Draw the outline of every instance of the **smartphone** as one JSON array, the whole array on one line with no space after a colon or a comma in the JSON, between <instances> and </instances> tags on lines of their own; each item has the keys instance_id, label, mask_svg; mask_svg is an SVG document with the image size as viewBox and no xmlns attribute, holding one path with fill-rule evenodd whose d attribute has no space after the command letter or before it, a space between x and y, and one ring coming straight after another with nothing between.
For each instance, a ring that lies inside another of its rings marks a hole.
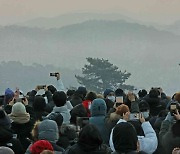
<instances>
[{"instance_id":1,"label":"smartphone","mask_svg":"<svg viewBox=\"0 0 180 154\"><path fill-rule=\"evenodd\" d=\"M123 103L123 96L117 96L116 98L116 102L121 103Z\"/></svg>"},{"instance_id":2,"label":"smartphone","mask_svg":"<svg viewBox=\"0 0 180 154\"><path fill-rule=\"evenodd\" d=\"M50 76L53 77L58 77L56 76L60 73L57 72L55 73L50 73Z\"/></svg>"},{"instance_id":3,"label":"smartphone","mask_svg":"<svg viewBox=\"0 0 180 154\"><path fill-rule=\"evenodd\" d=\"M139 119L140 115L139 113L131 113L129 119L132 120Z\"/></svg>"},{"instance_id":4,"label":"smartphone","mask_svg":"<svg viewBox=\"0 0 180 154\"><path fill-rule=\"evenodd\" d=\"M170 108L170 112L173 117L175 115L172 115L176 113L177 105L176 103L171 103Z\"/></svg>"}]
</instances>

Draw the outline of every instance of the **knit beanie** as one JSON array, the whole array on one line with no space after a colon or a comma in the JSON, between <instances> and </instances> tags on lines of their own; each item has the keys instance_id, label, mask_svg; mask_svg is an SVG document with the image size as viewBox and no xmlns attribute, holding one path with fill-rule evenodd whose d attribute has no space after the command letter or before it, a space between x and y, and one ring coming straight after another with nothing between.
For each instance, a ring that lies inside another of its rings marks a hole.
<instances>
[{"instance_id":1,"label":"knit beanie","mask_svg":"<svg viewBox=\"0 0 180 154\"><path fill-rule=\"evenodd\" d=\"M1 146L0 149L0 154L14 154L13 150L7 147Z\"/></svg>"},{"instance_id":2,"label":"knit beanie","mask_svg":"<svg viewBox=\"0 0 180 154\"><path fill-rule=\"evenodd\" d=\"M106 89L103 94L104 96L105 99L106 97L109 93L114 92L112 89Z\"/></svg>"},{"instance_id":3,"label":"knit beanie","mask_svg":"<svg viewBox=\"0 0 180 154\"><path fill-rule=\"evenodd\" d=\"M36 141L31 147L30 145L30 150L32 154L40 154L41 152L45 150L49 150L53 151L53 147L52 147L51 143L46 140L38 140L40 141Z\"/></svg>"},{"instance_id":4,"label":"knit beanie","mask_svg":"<svg viewBox=\"0 0 180 154\"><path fill-rule=\"evenodd\" d=\"M148 105L147 101L143 100L141 102L140 100L139 106L139 110L142 112L146 111L150 109L149 104Z\"/></svg>"},{"instance_id":5,"label":"knit beanie","mask_svg":"<svg viewBox=\"0 0 180 154\"><path fill-rule=\"evenodd\" d=\"M125 113L130 111L128 106L124 104L121 105L117 107L115 112L117 112L115 113L121 116L123 116L124 113L125 115Z\"/></svg>"},{"instance_id":6,"label":"knit beanie","mask_svg":"<svg viewBox=\"0 0 180 154\"><path fill-rule=\"evenodd\" d=\"M25 106L20 102L15 103L12 107L12 112L10 113L15 114L23 114L27 113L26 110Z\"/></svg>"},{"instance_id":7,"label":"knit beanie","mask_svg":"<svg viewBox=\"0 0 180 154\"><path fill-rule=\"evenodd\" d=\"M11 124L11 122L9 118L1 108L0 110L0 125L4 127L10 128Z\"/></svg>"},{"instance_id":8,"label":"knit beanie","mask_svg":"<svg viewBox=\"0 0 180 154\"><path fill-rule=\"evenodd\" d=\"M9 88L8 87L5 91L5 101L6 103L14 97L14 92Z\"/></svg>"},{"instance_id":9,"label":"knit beanie","mask_svg":"<svg viewBox=\"0 0 180 154\"><path fill-rule=\"evenodd\" d=\"M136 131L134 127L130 124L126 122L122 122L118 124L114 127L113 132L113 136L112 136L114 147L116 151L116 152L121 153L126 153L137 150L137 142L138 140Z\"/></svg>"},{"instance_id":10,"label":"knit beanie","mask_svg":"<svg viewBox=\"0 0 180 154\"><path fill-rule=\"evenodd\" d=\"M53 143L56 143L59 137L58 131L59 133L57 124L54 120L50 120L46 119L47 120L43 120L38 126L38 139L45 140L47 140Z\"/></svg>"}]
</instances>

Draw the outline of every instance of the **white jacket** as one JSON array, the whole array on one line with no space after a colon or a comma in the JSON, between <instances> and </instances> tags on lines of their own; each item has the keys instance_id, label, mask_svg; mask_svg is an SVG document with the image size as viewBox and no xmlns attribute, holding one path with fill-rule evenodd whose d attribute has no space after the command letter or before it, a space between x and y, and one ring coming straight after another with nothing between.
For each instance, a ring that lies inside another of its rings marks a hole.
<instances>
[{"instance_id":1,"label":"white jacket","mask_svg":"<svg viewBox=\"0 0 180 154\"><path fill-rule=\"evenodd\" d=\"M140 151L143 151L149 154L152 154L157 148L158 142L156 134L154 130L149 122L143 122L141 126L144 132L145 136L138 136L138 140L140 145ZM110 136L109 144L111 149L114 152L115 151L112 139L113 129L112 130ZM117 124L121 122L128 122L122 119L120 119L117 123Z\"/></svg>"}]
</instances>

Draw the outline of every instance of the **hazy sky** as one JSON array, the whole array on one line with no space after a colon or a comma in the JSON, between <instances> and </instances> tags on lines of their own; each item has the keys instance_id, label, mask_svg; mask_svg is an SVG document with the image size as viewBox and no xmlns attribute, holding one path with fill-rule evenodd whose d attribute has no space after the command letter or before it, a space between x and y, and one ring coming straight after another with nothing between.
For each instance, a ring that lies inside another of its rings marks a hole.
<instances>
[{"instance_id":1,"label":"hazy sky","mask_svg":"<svg viewBox=\"0 0 180 154\"><path fill-rule=\"evenodd\" d=\"M169 24L177 20L180 20L180 0L0 0L0 25L12 24L15 23L35 18L40 17L52 17L67 13L79 12L83 12L116 13L120 13L129 17L144 21L153 22L163 24Z\"/></svg>"}]
</instances>

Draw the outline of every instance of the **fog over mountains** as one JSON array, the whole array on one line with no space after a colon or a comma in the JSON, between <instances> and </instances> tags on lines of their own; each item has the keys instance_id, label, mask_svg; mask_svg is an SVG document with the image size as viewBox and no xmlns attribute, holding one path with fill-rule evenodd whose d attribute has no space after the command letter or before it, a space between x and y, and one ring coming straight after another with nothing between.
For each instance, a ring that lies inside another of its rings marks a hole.
<instances>
[{"instance_id":1,"label":"fog over mountains","mask_svg":"<svg viewBox=\"0 0 180 154\"><path fill-rule=\"evenodd\" d=\"M86 57L95 57L108 59L112 63L116 65L122 70L126 70L132 74L127 84L131 84L139 88L149 88L152 86L161 86L166 92L171 94L179 89L180 77L180 69L179 65L180 59L180 36L178 32L180 29L180 25L177 21L174 25L160 27L156 26L149 26L129 18L117 16L111 17L113 14L106 18L100 15L95 18L89 15L85 14L83 18L78 18L76 14L70 18L70 16L59 17L50 19L48 18L38 19L15 25L0 27L0 51L1 55L0 62L5 61L20 61L25 65L29 65L36 63L44 65L51 64L57 67L63 68L69 68L72 70L80 70L86 62ZM74 71L68 75L74 78L74 74L76 74L80 71ZM76 81L74 80L74 85L77 85ZM58 22L55 25L54 21ZM2 79L0 74L0 81Z\"/></svg>"}]
</instances>

